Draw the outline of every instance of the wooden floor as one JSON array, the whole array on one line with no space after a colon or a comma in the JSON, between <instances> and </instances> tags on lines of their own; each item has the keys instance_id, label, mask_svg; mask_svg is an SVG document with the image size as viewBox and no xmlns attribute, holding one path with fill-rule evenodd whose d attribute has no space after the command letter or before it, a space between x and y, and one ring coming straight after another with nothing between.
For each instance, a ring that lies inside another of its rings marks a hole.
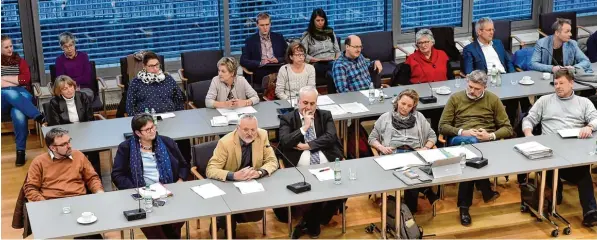
<instances>
[{"instance_id":1,"label":"wooden floor","mask_svg":"<svg viewBox=\"0 0 597 240\"><path fill-rule=\"evenodd\" d=\"M510 182L506 183L504 178L500 178L498 189L502 196L493 203L486 204L482 202L480 193L476 192L471 213L474 223L469 227L460 226L456 203L456 185L447 186L446 198L438 203L438 213L437 217L432 217L430 204L424 199L420 199L419 204L420 208L419 213L415 216L417 223L423 227L425 234L435 234L435 238L549 238L552 228L546 223L538 222L528 214L519 213L520 192L518 187L515 183L515 175ZM2 135L1 142L2 149L1 163L2 225L1 238L21 238L22 230L12 229L11 224L16 199L31 159L46 150L41 148L35 134L29 137L27 156L27 164L23 167L15 167L14 137L10 135ZM380 212L374 203L365 196L349 198L347 214L347 230L346 234L341 233L341 216L336 216L329 225L322 228L321 239L347 238L351 239L364 238L381 238L380 233L368 234L363 230L368 224L380 221ZM597 239L597 228L590 229L582 226L582 218L576 187L564 185L564 203L557 209L572 223L572 234L567 236L560 233L560 238L577 238ZM262 236L261 222L242 224L238 224L238 238L288 238L287 224L276 221L273 211L267 210L267 236ZM200 223L201 229L196 229L196 221L191 221L191 238L209 238L209 219L202 219ZM102 170L104 178L104 185L109 184L109 177L108 154L102 152ZM139 229L135 229L135 238L145 238ZM107 237L119 237L119 233L112 233ZM224 237L221 230L219 236ZM127 232L124 237L129 237Z\"/></svg>"}]
</instances>

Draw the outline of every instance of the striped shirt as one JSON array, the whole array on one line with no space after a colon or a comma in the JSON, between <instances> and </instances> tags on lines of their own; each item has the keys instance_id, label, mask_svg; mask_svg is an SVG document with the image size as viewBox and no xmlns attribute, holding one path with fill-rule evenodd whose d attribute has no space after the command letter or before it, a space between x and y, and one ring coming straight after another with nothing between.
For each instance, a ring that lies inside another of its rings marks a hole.
<instances>
[{"instance_id":1,"label":"striped shirt","mask_svg":"<svg viewBox=\"0 0 597 240\"><path fill-rule=\"evenodd\" d=\"M369 72L369 68L373 66L374 62L366 59L362 54L355 59L350 59L345 56L346 53L344 53L333 63L332 73L335 85L338 93L358 91L368 89L371 83L371 77Z\"/></svg>"},{"instance_id":2,"label":"striped shirt","mask_svg":"<svg viewBox=\"0 0 597 240\"><path fill-rule=\"evenodd\" d=\"M18 75L20 74L19 65L12 65L6 66L2 65L1 68L1 76L13 76Z\"/></svg>"}]
</instances>

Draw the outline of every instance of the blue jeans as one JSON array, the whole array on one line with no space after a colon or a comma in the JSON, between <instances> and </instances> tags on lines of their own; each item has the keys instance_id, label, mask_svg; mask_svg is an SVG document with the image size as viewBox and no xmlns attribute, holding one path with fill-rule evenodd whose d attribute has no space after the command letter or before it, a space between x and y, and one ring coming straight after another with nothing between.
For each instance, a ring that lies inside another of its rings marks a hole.
<instances>
[{"instance_id":1,"label":"blue jeans","mask_svg":"<svg viewBox=\"0 0 597 240\"><path fill-rule=\"evenodd\" d=\"M457 146L463 144L461 143L470 144L480 143L480 142L476 137L472 136L455 136L451 138L448 143L449 146Z\"/></svg>"},{"instance_id":2,"label":"blue jeans","mask_svg":"<svg viewBox=\"0 0 597 240\"><path fill-rule=\"evenodd\" d=\"M37 108L32 104L32 96L24 87L5 87L1 89L2 99L1 106L3 115L10 114L12 120L16 142L16 150L26 150L26 142L28 134L28 118L32 119L37 117L41 114Z\"/></svg>"}]
</instances>

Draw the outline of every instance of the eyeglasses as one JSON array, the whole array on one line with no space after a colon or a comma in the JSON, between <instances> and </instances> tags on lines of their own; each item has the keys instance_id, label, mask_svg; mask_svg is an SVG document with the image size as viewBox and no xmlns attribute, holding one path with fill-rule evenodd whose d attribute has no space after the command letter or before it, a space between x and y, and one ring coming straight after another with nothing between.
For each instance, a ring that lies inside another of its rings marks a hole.
<instances>
[{"instance_id":1,"label":"eyeglasses","mask_svg":"<svg viewBox=\"0 0 597 240\"><path fill-rule=\"evenodd\" d=\"M300 53L298 54L293 54L293 56L298 57L305 57L305 54Z\"/></svg>"},{"instance_id":2,"label":"eyeglasses","mask_svg":"<svg viewBox=\"0 0 597 240\"><path fill-rule=\"evenodd\" d=\"M362 45L358 46L348 45L348 46L358 49L363 49L363 46Z\"/></svg>"},{"instance_id":3,"label":"eyeglasses","mask_svg":"<svg viewBox=\"0 0 597 240\"><path fill-rule=\"evenodd\" d=\"M147 133L154 132L158 129L157 128L154 124L152 127L145 129L141 129L140 131L144 133Z\"/></svg>"},{"instance_id":4,"label":"eyeglasses","mask_svg":"<svg viewBox=\"0 0 597 240\"><path fill-rule=\"evenodd\" d=\"M417 45L421 46L426 45L431 43L431 41L420 41L422 42L417 42Z\"/></svg>"},{"instance_id":5,"label":"eyeglasses","mask_svg":"<svg viewBox=\"0 0 597 240\"><path fill-rule=\"evenodd\" d=\"M71 49L75 47L75 45L73 44L67 44L60 46L64 49Z\"/></svg>"},{"instance_id":6,"label":"eyeglasses","mask_svg":"<svg viewBox=\"0 0 597 240\"><path fill-rule=\"evenodd\" d=\"M54 146L59 147L63 147L67 146L71 144L72 138L70 138L67 142L60 144L53 144Z\"/></svg>"},{"instance_id":7,"label":"eyeglasses","mask_svg":"<svg viewBox=\"0 0 597 240\"><path fill-rule=\"evenodd\" d=\"M148 68L158 68L162 65L159 63L158 63L154 65L147 65Z\"/></svg>"}]
</instances>

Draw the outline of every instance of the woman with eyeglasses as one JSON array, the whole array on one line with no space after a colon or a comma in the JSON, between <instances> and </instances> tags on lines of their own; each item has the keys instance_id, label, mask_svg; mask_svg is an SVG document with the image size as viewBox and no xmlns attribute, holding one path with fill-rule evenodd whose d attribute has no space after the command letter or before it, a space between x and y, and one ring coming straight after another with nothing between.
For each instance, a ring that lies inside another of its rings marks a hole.
<instances>
[{"instance_id":1,"label":"woman with eyeglasses","mask_svg":"<svg viewBox=\"0 0 597 240\"><path fill-rule=\"evenodd\" d=\"M77 83L80 88L79 90L87 95L92 103L94 100L93 81L97 81L95 79L91 79L92 75L91 63L86 52L77 51L76 46L76 38L71 32L64 32L59 35L59 40L60 46L63 51L63 54L58 55L55 61L56 72L56 76L66 75L73 79Z\"/></svg>"},{"instance_id":2,"label":"woman with eyeglasses","mask_svg":"<svg viewBox=\"0 0 597 240\"><path fill-rule=\"evenodd\" d=\"M317 9L313 10L307 30L301 38L301 42L305 48L306 55L305 62L312 64L315 68L317 77L320 79L330 78L331 74L328 76L327 72L332 70L333 62L340 56L341 52L336 36L332 28L328 26L328 19L324 10L320 8ZM327 83L318 83L318 85L324 85Z\"/></svg>"},{"instance_id":3,"label":"woman with eyeglasses","mask_svg":"<svg viewBox=\"0 0 597 240\"><path fill-rule=\"evenodd\" d=\"M404 89L393 102L393 107L392 111L382 114L375 123L374 127L369 136L369 144L376 149L379 153L384 155L430 149L434 147L437 137L430 124L422 113L415 110L419 100L419 95L415 90L409 89ZM424 193L432 206L438 199L437 195L429 187L405 190L405 203L411 212L415 213L417 210L417 201L419 192Z\"/></svg>"},{"instance_id":4,"label":"woman with eyeglasses","mask_svg":"<svg viewBox=\"0 0 597 240\"><path fill-rule=\"evenodd\" d=\"M205 103L207 108L235 108L249 106L257 104L260 101L257 93L243 76L237 76L238 63L233 57L224 57L217 62L218 71L218 75L213 78L206 96Z\"/></svg>"},{"instance_id":5,"label":"woman with eyeglasses","mask_svg":"<svg viewBox=\"0 0 597 240\"><path fill-rule=\"evenodd\" d=\"M176 81L167 73L161 71L158 55L152 52L146 52L143 58L143 63L144 67L131 82L128 91L126 106L126 113L130 116L145 112L147 110L155 109L156 113L160 113L176 111L184 109L184 97L183 93L176 83Z\"/></svg>"},{"instance_id":6,"label":"woman with eyeglasses","mask_svg":"<svg viewBox=\"0 0 597 240\"><path fill-rule=\"evenodd\" d=\"M280 99L287 99L290 97L298 96L299 91L302 87L309 86L315 87L315 68L311 65L305 63L305 59L306 49L300 42L294 42L289 45L286 51L285 59L288 64L281 67L278 73L275 91L276 96Z\"/></svg>"},{"instance_id":7,"label":"woman with eyeglasses","mask_svg":"<svg viewBox=\"0 0 597 240\"><path fill-rule=\"evenodd\" d=\"M114 161L113 169L111 175L112 181L119 190L143 187L156 183L167 184L177 182L181 182L187 177L188 171L188 165L185 160L175 141L169 137L161 136L157 133L157 129L153 122L153 118L150 114L143 113L133 116L131 123L131 127L133 131L133 135L119 145ZM141 228L147 239L181 239L181 228L184 222Z\"/></svg>"},{"instance_id":8,"label":"woman with eyeglasses","mask_svg":"<svg viewBox=\"0 0 597 240\"><path fill-rule=\"evenodd\" d=\"M449 58L445 52L434 48L435 40L432 33L429 29L421 29L415 34L416 46L417 48L413 54L409 55L404 63L400 68L397 81L391 85L405 85L440 81L444 81L450 79L454 79L454 75L449 63Z\"/></svg>"}]
</instances>

